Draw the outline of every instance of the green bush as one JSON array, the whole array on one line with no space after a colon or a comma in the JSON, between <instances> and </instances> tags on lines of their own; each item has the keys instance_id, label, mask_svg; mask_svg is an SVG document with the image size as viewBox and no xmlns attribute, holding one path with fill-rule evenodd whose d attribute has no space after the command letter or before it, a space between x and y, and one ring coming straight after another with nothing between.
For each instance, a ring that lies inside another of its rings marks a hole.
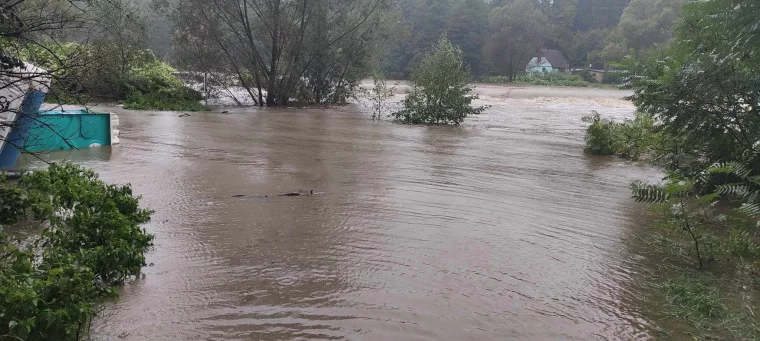
<instances>
[{"instance_id":1,"label":"green bush","mask_svg":"<svg viewBox=\"0 0 760 341\"><path fill-rule=\"evenodd\" d=\"M149 221L151 212L139 207L139 198L133 196L130 186L108 185L98 179L94 172L69 164L51 166L47 169L24 174L19 182L14 183L4 182L0 194L1 203L16 199L24 209L3 210L1 220L7 223L17 222L29 219L42 222L46 227L40 236L22 246L0 230L0 298L0 335L13 339L30 340L67 340L78 341L87 331L88 322L95 313L94 306L102 299L116 295L116 286L137 275L145 264L144 254L152 244L152 237L139 226Z\"/></svg>"},{"instance_id":2,"label":"green bush","mask_svg":"<svg viewBox=\"0 0 760 341\"><path fill-rule=\"evenodd\" d=\"M131 50L124 56L115 45L103 44L91 45L71 43L61 44L52 44L46 45L31 45L22 49L21 57L45 69L54 70L55 77L47 100L62 104L82 104L90 100L124 101L126 109L194 111L205 109L201 104L202 96L199 92L184 86L173 74L176 70L167 64L158 60L149 50Z\"/></svg>"},{"instance_id":3,"label":"green bush","mask_svg":"<svg viewBox=\"0 0 760 341\"><path fill-rule=\"evenodd\" d=\"M596 113L592 116L583 117L583 121L592 124L587 128L586 137L585 135L586 146L584 150L585 153L593 155L601 155L603 156L615 154L615 142L616 124L609 120L601 118L600 114Z\"/></svg>"},{"instance_id":4,"label":"green bush","mask_svg":"<svg viewBox=\"0 0 760 341\"><path fill-rule=\"evenodd\" d=\"M164 63L156 60L132 69L124 83L127 89L124 107L128 109L145 110L149 109L160 110L189 111L197 111L205 109L201 104L202 96L199 92L185 86L172 75L176 70Z\"/></svg>"},{"instance_id":5,"label":"green bush","mask_svg":"<svg viewBox=\"0 0 760 341\"><path fill-rule=\"evenodd\" d=\"M462 52L451 44L444 35L439 41L437 48L425 57L419 68L412 75L413 89L404 101L405 108L392 114L395 119L401 122L409 124L447 124L452 123L458 126L469 115L475 115L483 112L486 107L472 107L472 101L478 97L470 94L471 89L467 85L469 80L470 72L463 64Z\"/></svg>"},{"instance_id":6,"label":"green bush","mask_svg":"<svg viewBox=\"0 0 760 341\"><path fill-rule=\"evenodd\" d=\"M661 135L657 130L654 118L650 115L638 113L634 120L627 120L622 123L618 123L602 118L597 112L594 115L582 118L584 122L590 123L585 136L586 146L583 152L593 155L615 155L632 160L638 160L644 156L654 153L663 142Z\"/></svg>"}]
</instances>

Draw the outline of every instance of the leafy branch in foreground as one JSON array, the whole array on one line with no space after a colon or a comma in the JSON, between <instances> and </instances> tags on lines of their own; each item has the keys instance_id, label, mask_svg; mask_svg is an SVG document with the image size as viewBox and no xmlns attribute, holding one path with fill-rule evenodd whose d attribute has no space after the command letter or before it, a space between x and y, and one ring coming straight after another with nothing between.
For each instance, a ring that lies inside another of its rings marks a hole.
<instances>
[{"instance_id":1,"label":"leafy branch in foreground","mask_svg":"<svg viewBox=\"0 0 760 341\"><path fill-rule=\"evenodd\" d=\"M54 165L47 169L24 174L18 182L3 181L0 187L0 203L14 203L12 208L0 211L0 220L6 224L27 221L38 222L45 227L38 237L22 242L12 240L9 235L0 230L0 298L0 339L43 340L79 340L87 333L89 321L96 312L96 304L102 299L116 295L118 285L138 275L145 262L144 253L151 247L153 237L139 226L150 220L151 212L139 207L139 198L134 196L129 186L109 185L99 180L94 172L70 164Z\"/></svg>"}]
</instances>

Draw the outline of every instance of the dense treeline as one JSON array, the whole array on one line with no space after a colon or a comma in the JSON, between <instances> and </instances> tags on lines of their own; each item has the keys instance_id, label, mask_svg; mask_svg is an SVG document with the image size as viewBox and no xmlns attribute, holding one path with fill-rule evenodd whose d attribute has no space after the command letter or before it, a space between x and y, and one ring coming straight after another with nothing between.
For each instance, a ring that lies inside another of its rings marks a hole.
<instances>
[{"instance_id":1,"label":"dense treeline","mask_svg":"<svg viewBox=\"0 0 760 341\"><path fill-rule=\"evenodd\" d=\"M560 50L566 55L572 67L584 68L590 65L600 69L610 62L617 62L629 54L639 56L671 38L672 26L684 0L503 0L499 1L471 0L399 0L399 8L403 17L407 32L394 42L391 56L384 61L382 66L385 71L396 77L407 77L426 51L431 49L438 36L445 33L454 45L462 49L466 63L476 76L491 75L504 75L513 80L535 54L536 50L543 48Z\"/></svg>"},{"instance_id":2,"label":"dense treeline","mask_svg":"<svg viewBox=\"0 0 760 341\"><path fill-rule=\"evenodd\" d=\"M259 105L281 105L291 101L310 103L343 103L352 95L360 79L380 71L392 78L408 78L443 33L453 45L461 50L465 64L476 78L502 76L513 82L540 48L561 50L572 67L604 69L628 55L644 57L652 50L671 39L672 26L684 0L337 0L303 1L259 0L241 2L229 0L198 1L142 0L142 7L155 9L170 18L170 24L152 17L148 20L152 38L148 44L162 58L184 70L202 73L224 87L243 87L250 101ZM171 31L172 43L167 42Z\"/></svg>"},{"instance_id":3,"label":"dense treeline","mask_svg":"<svg viewBox=\"0 0 760 341\"><path fill-rule=\"evenodd\" d=\"M144 0L90 0L77 7L66 1L16 1L10 11L21 20L32 20L42 12L52 14L50 25L21 39L2 39L0 46L44 67L58 70L54 84L59 101L102 99L125 101L128 107L147 109L200 109L201 94L182 86L171 74L175 71L167 63L181 70L203 74L221 90L242 89L248 101L258 105L283 105L293 101L305 103L343 103L353 96L360 80L380 70L391 78L408 78L443 33L461 51L464 62L475 78L484 79L490 75L514 83L539 48L561 50L572 67L602 69L622 60L628 54L642 59L672 38L672 26L684 0L327 0L312 1L254 0L249 1L217 0L208 1Z\"/></svg>"},{"instance_id":4,"label":"dense treeline","mask_svg":"<svg viewBox=\"0 0 760 341\"><path fill-rule=\"evenodd\" d=\"M307 103L342 103L352 96L360 80L380 70L391 78L408 78L443 33L461 51L465 64L476 78L499 76L513 83L539 48L561 50L572 67L602 69L622 60L627 55L644 58L672 38L672 27L684 0L333 0L307 1L260 0L242 1L224 0L202 1L150 0L90 0L74 18L62 18L56 35L40 34L32 38L44 48L28 49L29 44L14 45L7 39L2 41L2 49L15 50L47 68L59 68L63 62L72 71L59 74L57 85L69 93L100 99L123 100L137 108L182 109L199 106L200 94L183 87L171 76L172 69L158 61L167 62L178 69L205 74L211 81L225 89L242 88L249 102L260 105L282 105L292 101ZM38 2L20 1L13 11L31 16L42 10L39 4L59 8L69 3L46 0ZM50 53L50 47L62 42L81 44L72 54ZM155 95L158 91L170 99L164 104ZM146 59L145 49L150 49L154 54ZM70 25L71 21L86 24Z\"/></svg>"}]
</instances>

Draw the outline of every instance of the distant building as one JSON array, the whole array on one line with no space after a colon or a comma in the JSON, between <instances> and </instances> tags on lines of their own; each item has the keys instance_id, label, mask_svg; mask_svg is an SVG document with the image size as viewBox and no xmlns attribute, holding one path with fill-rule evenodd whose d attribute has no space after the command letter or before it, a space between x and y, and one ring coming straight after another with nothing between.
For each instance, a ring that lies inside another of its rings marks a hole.
<instances>
[{"instance_id":1,"label":"distant building","mask_svg":"<svg viewBox=\"0 0 760 341\"><path fill-rule=\"evenodd\" d=\"M569 67L570 67L569 63L562 53L563 52L556 50L542 49L537 51L537 55L530 60L526 67L526 73L539 72L548 72L555 71L563 73L567 73L570 71Z\"/></svg>"}]
</instances>

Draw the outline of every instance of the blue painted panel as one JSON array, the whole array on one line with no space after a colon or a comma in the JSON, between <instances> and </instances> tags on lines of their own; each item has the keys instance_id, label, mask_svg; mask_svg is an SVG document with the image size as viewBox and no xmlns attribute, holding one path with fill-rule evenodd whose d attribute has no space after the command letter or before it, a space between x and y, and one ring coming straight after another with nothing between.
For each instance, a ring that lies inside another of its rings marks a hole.
<instances>
[{"instance_id":1,"label":"blue painted panel","mask_svg":"<svg viewBox=\"0 0 760 341\"><path fill-rule=\"evenodd\" d=\"M3 149L0 153L0 168L9 168L14 166L21 152L18 148L24 146L29 135L30 129L39 116L39 110L45 98L45 93L41 91L32 91L27 94L22 103L21 113L13 125Z\"/></svg>"}]
</instances>

